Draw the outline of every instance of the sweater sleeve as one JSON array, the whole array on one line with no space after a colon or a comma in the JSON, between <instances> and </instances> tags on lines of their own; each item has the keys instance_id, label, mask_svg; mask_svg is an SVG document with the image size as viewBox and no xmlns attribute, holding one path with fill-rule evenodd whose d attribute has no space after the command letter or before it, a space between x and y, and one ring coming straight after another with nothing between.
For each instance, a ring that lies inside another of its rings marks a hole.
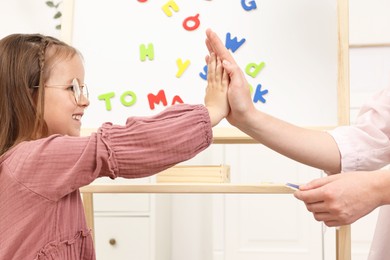
<instances>
[{"instance_id":1,"label":"sweater sleeve","mask_svg":"<svg viewBox=\"0 0 390 260\"><path fill-rule=\"evenodd\" d=\"M212 135L210 119L206 108L201 105L192 106L181 104L170 107L154 117L136 117L128 118L125 126L114 125L107 123L99 130L103 141L106 145L109 152L111 167L113 171L109 176L112 178L118 177L133 178L148 176L157 173L178 163L189 159L205 149L211 144L212 139Z\"/></svg>"},{"instance_id":2,"label":"sweater sleeve","mask_svg":"<svg viewBox=\"0 0 390 260\"><path fill-rule=\"evenodd\" d=\"M57 200L83 186L87 185L99 177L106 176L113 178L119 177L130 178L136 178L148 176L157 173L178 163L191 158L209 146L212 140L212 133L210 120L207 109L201 105L188 105L180 104L168 108L153 117L134 117L128 118L126 124L122 126L106 123L89 137L75 137L55 135L42 139L22 143L2 156L0 162L3 166L2 172L5 171L17 182L33 192L51 200Z\"/></svg>"},{"instance_id":3,"label":"sweater sleeve","mask_svg":"<svg viewBox=\"0 0 390 260\"><path fill-rule=\"evenodd\" d=\"M375 94L367 103L363 105L360 111L355 125L338 127L330 132L338 145L341 155L342 171L376 170L386 165L390 162L390 89L385 89Z\"/></svg>"}]
</instances>

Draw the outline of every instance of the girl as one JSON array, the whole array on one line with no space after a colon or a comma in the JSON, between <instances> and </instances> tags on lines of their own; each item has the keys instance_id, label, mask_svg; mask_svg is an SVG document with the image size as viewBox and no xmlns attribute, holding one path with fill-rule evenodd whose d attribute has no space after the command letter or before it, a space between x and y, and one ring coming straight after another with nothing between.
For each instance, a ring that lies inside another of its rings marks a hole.
<instances>
[{"instance_id":1,"label":"girl","mask_svg":"<svg viewBox=\"0 0 390 260\"><path fill-rule=\"evenodd\" d=\"M219 123L229 112L227 97L228 78L216 56L212 54L206 59L208 63L208 82L205 99L205 105L175 105L152 117L129 117L123 126L105 123L96 132L87 137L80 137L81 120L89 104L87 86L84 82L84 69L81 55L72 47L54 38L37 34L13 34L0 40L0 163L0 259L95 259L92 237L86 223L79 188L92 182L97 178L105 176L113 179L117 177L136 178L152 175L194 156L209 146L212 140L212 127Z\"/></svg>"}]
</instances>

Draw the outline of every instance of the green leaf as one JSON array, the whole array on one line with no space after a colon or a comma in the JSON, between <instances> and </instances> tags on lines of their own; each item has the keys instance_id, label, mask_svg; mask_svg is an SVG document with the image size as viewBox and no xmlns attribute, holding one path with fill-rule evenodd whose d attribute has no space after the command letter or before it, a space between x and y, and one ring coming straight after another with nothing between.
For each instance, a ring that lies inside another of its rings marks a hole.
<instances>
[{"instance_id":1,"label":"green leaf","mask_svg":"<svg viewBox=\"0 0 390 260\"><path fill-rule=\"evenodd\" d=\"M62 14L59 10L54 16L53 18L56 19L60 18L62 15Z\"/></svg>"},{"instance_id":2,"label":"green leaf","mask_svg":"<svg viewBox=\"0 0 390 260\"><path fill-rule=\"evenodd\" d=\"M61 24L60 24L56 26L55 29L60 30L61 30Z\"/></svg>"},{"instance_id":3,"label":"green leaf","mask_svg":"<svg viewBox=\"0 0 390 260\"><path fill-rule=\"evenodd\" d=\"M53 1L46 1L46 5L50 7L54 7L54 5Z\"/></svg>"}]
</instances>

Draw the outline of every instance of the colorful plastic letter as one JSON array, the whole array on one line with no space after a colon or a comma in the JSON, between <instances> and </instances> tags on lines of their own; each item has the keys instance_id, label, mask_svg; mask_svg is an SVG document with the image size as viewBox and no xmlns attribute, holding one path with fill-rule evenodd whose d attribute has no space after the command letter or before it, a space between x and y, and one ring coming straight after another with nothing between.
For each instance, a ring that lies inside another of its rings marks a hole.
<instances>
[{"instance_id":1,"label":"colorful plastic letter","mask_svg":"<svg viewBox=\"0 0 390 260\"><path fill-rule=\"evenodd\" d=\"M154 110L155 108L155 104L160 104L158 103L162 102L164 106L167 106L167 102L166 97L164 90L160 90L157 95L149 94L148 95L149 106L151 110Z\"/></svg>"},{"instance_id":2,"label":"colorful plastic letter","mask_svg":"<svg viewBox=\"0 0 390 260\"><path fill-rule=\"evenodd\" d=\"M173 97L175 98L172 99L172 103L170 104L175 105L177 103L184 103L180 97L180 96L177 95Z\"/></svg>"},{"instance_id":3,"label":"colorful plastic letter","mask_svg":"<svg viewBox=\"0 0 390 260\"><path fill-rule=\"evenodd\" d=\"M259 101L262 101L260 102L265 103L266 101L264 97L262 97L268 93L268 90L261 90L262 87L261 84L258 84L256 90L255 94L254 95L253 102L255 103Z\"/></svg>"},{"instance_id":4,"label":"colorful plastic letter","mask_svg":"<svg viewBox=\"0 0 390 260\"><path fill-rule=\"evenodd\" d=\"M237 39L237 37L231 38L231 34L229 33L227 33L226 36L226 41L225 45L227 49L231 49L233 53L247 40L244 38L238 42Z\"/></svg>"},{"instance_id":5,"label":"colorful plastic letter","mask_svg":"<svg viewBox=\"0 0 390 260\"><path fill-rule=\"evenodd\" d=\"M107 111L111 111L112 107L111 104L111 100L109 100L115 96L115 93L113 92L108 92L110 93L106 93L98 96L99 101L100 100L104 100L105 102L106 109Z\"/></svg>"},{"instance_id":6,"label":"colorful plastic letter","mask_svg":"<svg viewBox=\"0 0 390 260\"><path fill-rule=\"evenodd\" d=\"M195 14L197 15L191 17L191 16L186 18L183 22L183 27L188 31L192 31L197 29L200 25L199 14ZM188 25L191 21L193 24L192 26Z\"/></svg>"},{"instance_id":7,"label":"colorful plastic letter","mask_svg":"<svg viewBox=\"0 0 390 260\"><path fill-rule=\"evenodd\" d=\"M204 72L199 73L199 75L202 79L207 80L207 75L208 67L206 64L203 69Z\"/></svg>"},{"instance_id":8,"label":"colorful plastic letter","mask_svg":"<svg viewBox=\"0 0 390 260\"><path fill-rule=\"evenodd\" d=\"M172 13L171 9L175 11L176 12L180 11L178 6L174 0L171 0L169 1L164 5L162 7L163 12L169 17L173 16L172 15Z\"/></svg>"},{"instance_id":9,"label":"colorful plastic letter","mask_svg":"<svg viewBox=\"0 0 390 260\"><path fill-rule=\"evenodd\" d=\"M125 92L121 95L120 100L121 102L124 106L129 107L135 104L137 100L137 97L135 93L131 91L127 91ZM131 97L131 100L129 101L126 100L126 97L129 96Z\"/></svg>"},{"instance_id":10,"label":"colorful plastic letter","mask_svg":"<svg viewBox=\"0 0 390 260\"><path fill-rule=\"evenodd\" d=\"M241 0L241 4L244 10L249 11L250 11L257 8L257 6L255 0L252 0L247 3L250 5L247 5L246 0Z\"/></svg>"},{"instance_id":11,"label":"colorful plastic letter","mask_svg":"<svg viewBox=\"0 0 390 260\"><path fill-rule=\"evenodd\" d=\"M263 62L259 63L261 64L251 63L247 65L245 70L248 75L254 78L258 75L259 72L265 67L265 63Z\"/></svg>"},{"instance_id":12,"label":"colorful plastic letter","mask_svg":"<svg viewBox=\"0 0 390 260\"><path fill-rule=\"evenodd\" d=\"M177 64L179 70L178 71L176 75L177 78L180 78L181 76L188 67L190 65L190 61L188 60L186 60L183 64L182 58L181 60L180 58L176 60L176 64Z\"/></svg>"},{"instance_id":13,"label":"colorful plastic letter","mask_svg":"<svg viewBox=\"0 0 390 260\"><path fill-rule=\"evenodd\" d=\"M154 48L153 44L149 43L147 48L145 45L146 44L141 44L140 47L140 57L141 61L145 61L146 60L146 56L150 59L148 60L153 60L154 58Z\"/></svg>"}]
</instances>

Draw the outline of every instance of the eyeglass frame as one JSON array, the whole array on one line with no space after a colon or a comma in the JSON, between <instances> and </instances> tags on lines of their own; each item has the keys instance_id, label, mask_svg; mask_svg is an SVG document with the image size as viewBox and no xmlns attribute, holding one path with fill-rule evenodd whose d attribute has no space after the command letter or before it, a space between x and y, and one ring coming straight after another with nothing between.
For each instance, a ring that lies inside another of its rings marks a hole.
<instances>
[{"instance_id":1,"label":"eyeglass frame","mask_svg":"<svg viewBox=\"0 0 390 260\"><path fill-rule=\"evenodd\" d=\"M68 90L61 87L70 87L74 88L72 89L73 95L75 99L77 105L79 105L82 97L80 96L83 95L88 101L89 99L89 93L87 85L85 83L81 85L79 83L76 77L72 80L72 84L66 85L68 84L49 85L44 85L44 87L49 88L53 88L66 90ZM33 88L38 88L41 86L33 86Z\"/></svg>"}]
</instances>

